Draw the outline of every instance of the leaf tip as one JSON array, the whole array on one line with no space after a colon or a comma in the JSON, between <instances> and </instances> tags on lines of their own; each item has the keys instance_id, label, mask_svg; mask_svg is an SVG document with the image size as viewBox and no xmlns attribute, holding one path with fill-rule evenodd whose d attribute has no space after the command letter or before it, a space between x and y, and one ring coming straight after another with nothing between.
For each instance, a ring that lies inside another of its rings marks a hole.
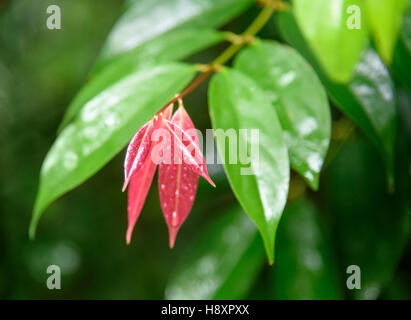
<instances>
[{"instance_id":1,"label":"leaf tip","mask_svg":"<svg viewBox=\"0 0 411 320\"><path fill-rule=\"evenodd\" d=\"M177 235L177 231L175 227L170 227L169 230L169 248L172 249L174 248L175 244L176 237Z\"/></svg>"},{"instance_id":2,"label":"leaf tip","mask_svg":"<svg viewBox=\"0 0 411 320\"><path fill-rule=\"evenodd\" d=\"M308 185L309 185L310 188L314 191L318 191L319 187L319 180L317 176L315 179L310 181L306 180Z\"/></svg>"},{"instance_id":3,"label":"leaf tip","mask_svg":"<svg viewBox=\"0 0 411 320\"><path fill-rule=\"evenodd\" d=\"M127 230L126 235L126 244L129 245L130 245L131 241L132 234L133 230L134 229L129 227Z\"/></svg>"},{"instance_id":4,"label":"leaf tip","mask_svg":"<svg viewBox=\"0 0 411 320\"><path fill-rule=\"evenodd\" d=\"M124 192L126 189L128 184L128 180L124 181L122 188L122 192Z\"/></svg>"},{"instance_id":5,"label":"leaf tip","mask_svg":"<svg viewBox=\"0 0 411 320\"><path fill-rule=\"evenodd\" d=\"M260 233L263 239L266 255L268 262L268 264L270 267L274 265L274 256L275 258L274 249L274 241L269 241L267 237L262 233L261 234L261 230L260 229ZM275 238L275 233L274 235L274 240Z\"/></svg>"},{"instance_id":6,"label":"leaf tip","mask_svg":"<svg viewBox=\"0 0 411 320\"><path fill-rule=\"evenodd\" d=\"M215 183L210 179L212 178L210 178L207 180L215 189L216 187Z\"/></svg>"},{"instance_id":7,"label":"leaf tip","mask_svg":"<svg viewBox=\"0 0 411 320\"><path fill-rule=\"evenodd\" d=\"M38 222L38 218L36 218L36 212L34 212L29 226L28 235L30 241L34 241L36 236L36 231Z\"/></svg>"},{"instance_id":8,"label":"leaf tip","mask_svg":"<svg viewBox=\"0 0 411 320\"><path fill-rule=\"evenodd\" d=\"M34 241L35 240L36 232L36 226L32 224L31 224L29 228L28 236L30 241Z\"/></svg>"},{"instance_id":9,"label":"leaf tip","mask_svg":"<svg viewBox=\"0 0 411 320\"><path fill-rule=\"evenodd\" d=\"M212 180L207 173L203 175L202 175L208 183L210 183L215 189L216 187L216 186L214 182Z\"/></svg>"}]
</instances>

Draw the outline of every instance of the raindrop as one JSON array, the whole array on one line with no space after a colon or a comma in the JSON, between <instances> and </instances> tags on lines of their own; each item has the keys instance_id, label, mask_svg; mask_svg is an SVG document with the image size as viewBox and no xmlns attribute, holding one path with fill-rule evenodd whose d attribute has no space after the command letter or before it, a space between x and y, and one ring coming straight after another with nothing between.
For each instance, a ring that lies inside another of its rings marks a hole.
<instances>
[{"instance_id":1,"label":"raindrop","mask_svg":"<svg viewBox=\"0 0 411 320\"><path fill-rule=\"evenodd\" d=\"M176 211L173 211L172 216L172 223L173 227L176 227L178 223L177 215Z\"/></svg>"}]
</instances>

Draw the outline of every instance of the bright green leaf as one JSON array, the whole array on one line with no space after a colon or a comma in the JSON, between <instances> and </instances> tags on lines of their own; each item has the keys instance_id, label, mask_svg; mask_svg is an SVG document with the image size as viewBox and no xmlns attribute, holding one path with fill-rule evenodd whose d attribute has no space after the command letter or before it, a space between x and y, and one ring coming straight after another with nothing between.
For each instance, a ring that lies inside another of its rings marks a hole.
<instances>
[{"instance_id":1,"label":"bright green leaf","mask_svg":"<svg viewBox=\"0 0 411 320\"><path fill-rule=\"evenodd\" d=\"M339 283L337 266L334 264L335 259L329 239L325 233L319 218L319 212L312 202L306 199L302 199L288 205L286 208L278 230L278 239L276 243L276 264L272 271L273 282L270 288L273 299L305 299L309 300L322 299L337 299L341 296L338 291Z\"/></svg>"},{"instance_id":2,"label":"bright green leaf","mask_svg":"<svg viewBox=\"0 0 411 320\"><path fill-rule=\"evenodd\" d=\"M32 221L30 228L30 236L34 238L36 226L41 215L47 206L57 198L80 184L95 173L120 151L127 143L134 133L176 94L184 88L193 77L195 73L195 67L181 64L173 63L142 70L128 76L90 100L81 111L78 118L64 129L55 142L48 153L41 169L40 185L34 209Z\"/></svg>"},{"instance_id":3,"label":"bright green leaf","mask_svg":"<svg viewBox=\"0 0 411 320\"><path fill-rule=\"evenodd\" d=\"M378 51L383 60L387 65L391 64L394 49L401 27L404 13L408 5L408 0L365 0L366 15L369 28L375 39Z\"/></svg>"},{"instance_id":4,"label":"bright green leaf","mask_svg":"<svg viewBox=\"0 0 411 320\"><path fill-rule=\"evenodd\" d=\"M378 148L383 156L387 169L391 181L393 174L393 164L397 113L395 103L395 99L394 86L390 76L389 72L377 55L372 49L365 50L360 61L357 65L352 79L349 84L339 84L332 81L323 73L312 53L305 42L292 15L288 13L282 13L275 17L281 33L285 40L305 56L305 57L315 69L331 98L337 106L360 126Z\"/></svg>"},{"instance_id":5,"label":"bright green leaf","mask_svg":"<svg viewBox=\"0 0 411 320\"><path fill-rule=\"evenodd\" d=\"M367 32L361 15L363 7L362 1L352 0L293 0L293 10L298 24L304 36L326 72L335 82L348 82L351 78L356 64L359 59L367 41ZM358 30L355 26L359 26Z\"/></svg>"},{"instance_id":6,"label":"bright green leaf","mask_svg":"<svg viewBox=\"0 0 411 320\"><path fill-rule=\"evenodd\" d=\"M255 80L266 92L276 110L284 132L284 136L288 146L291 167L301 174L313 189L317 189L320 171L329 145L331 126L331 120L328 99L320 81L306 61L293 49L275 42L263 41L258 41L251 46L241 51L235 61L235 67Z\"/></svg>"},{"instance_id":7,"label":"bright green leaf","mask_svg":"<svg viewBox=\"0 0 411 320\"><path fill-rule=\"evenodd\" d=\"M274 246L276 230L287 198L289 179L289 165L286 145L283 137L283 133L276 113L265 93L255 82L238 71L229 69L225 69L213 76L209 88L209 101L211 120L214 129L223 129L225 134L234 133L238 139L238 148L230 141L230 145L226 145L226 135L215 132L217 147L225 168L231 187L244 210L256 224L262 236L270 263L274 262ZM240 163L241 157L245 150L250 150L252 156L254 147L258 148L258 159L252 158L252 165ZM252 138L252 129L258 130L258 141Z\"/></svg>"},{"instance_id":8,"label":"bright green leaf","mask_svg":"<svg viewBox=\"0 0 411 320\"><path fill-rule=\"evenodd\" d=\"M135 1L126 9L124 13L117 22L109 35L99 60L99 63L103 63L125 53L142 44L152 39L162 35L168 31L178 27L185 28L207 28L221 25L240 13L253 3L253 0L151 0L149 1Z\"/></svg>"},{"instance_id":9,"label":"bright green leaf","mask_svg":"<svg viewBox=\"0 0 411 320\"><path fill-rule=\"evenodd\" d=\"M103 90L117 82L122 78L144 67L170 61L184 58L202 49L212 45L224 39L223 34L214 30L202 29L190 29L186 28L172 31L160 38L156 38L138 47L117 59L97 73L92 75L91 80L84 86L71 103L66 112L61 125L60 130L73 120L73 119L87 102Z\"/></svg>"},{"instance_id":10,"label":"bright green leaf","mask_svg":"<svg viewBox=\"0 0 411 320\"><path fill-rule=\"evenodd\" d=\"M253 224L240 208L236 207L227 213L223 213L221 218L205 229L194 241L187 255L183 256L179 265L171 275L170 280L166 288L166 299L243 299L264 264L264 249L257 235L257 230Z\"/></svg>"}]
</instances>

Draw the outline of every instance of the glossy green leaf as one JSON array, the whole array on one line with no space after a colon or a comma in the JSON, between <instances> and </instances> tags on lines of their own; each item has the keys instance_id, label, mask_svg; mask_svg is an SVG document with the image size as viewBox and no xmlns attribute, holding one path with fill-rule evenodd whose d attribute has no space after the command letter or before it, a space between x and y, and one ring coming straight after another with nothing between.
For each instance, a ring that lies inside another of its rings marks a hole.
<instances>
[{"instance_id":1,"label":"glossy green leaf","mask_svg":"<svg viewBox=\"0 0 411 320\"><path fill-rule=\"evenodd\" d=\"M174 60L183 59L192 54L225 39L221 32L209 29L194 29L182 28L171 31L160 38L156 38L139 46L133 50L115 60L99 72L95 71L90 80L81 90L74 99L68 108L65 114L61 125L60 130L70 123L86 103L100 92L119 81L124 77L144 67Z\"/></svg>"},{"instance_id":2,"label":"glossy green leaf","mask_svg":"<svg viewBox=\"0 0 411 320\"><path fill-rule=\"evenodd\" d=\"M173 63L142 70L128 76L90 100L81 111L78 118L64 129L55 142L48 153L41 169L40 185L34 209L32 221L30 228L30 236L34 237L36 226L42 213L49 204L63 194L77 186L95 173L122 149L131 138L133 134L177 93L183 89L193 77L195 73L195 67L182 64Z\"/></svg>"},{"instance_id":3,"label":"glossy green leaf","mask_svg":"<svg viewBox=\"0 0 411 320\"><path fill-rule=\"evenodd\" d=\"M185 28L206 28L221 25L240 13L254 2L251 0L151 0L149 1L135 1L126 9L124 13L117 22L109 35L100 57L99 63L105 63L110 60L129 51L145 42L162 35L168 31L178 27Z\"/></svg>"},{"instance_id":4,"label":"glossy green leaf","mask_svg":"<svg viewBox=\"0 0 411 320\"><path fill-rule=\"evenodd\" d=\"M195 27L189 28L183 27L179 27L144 42L123 54L108 61L102 61L98 60L94 68L93 73L97 73L106 67L117 62L119 66L127 64L132 65L137 64L141 65L154 64L160 62L182 59L192 54L217 43L225 39L224 33L215 30L210 28L200 27Z\"/></svg>"},{"instance_id":5,"label":"glossy green leaf","mask_svg":"<svg viewBox=\"0 0 411 320\"><path fill-rule=\"evenodd\" d=\"M363 5L362 1L352 0L293 0L293 10L298 24L304 36L326 72L333 81L340 82L348 82L351 78L356 64L359 59L367 41L367 33L361 15L363 11ZM359 9L352 12L349 10L352 5ZM358 23L360 25L359 29L350 27Z\"/></svg>"},{"instance_id":6,"label":"glossy green leaf","mask_svg":"<svg viewBox=\"0 0 411 320\"><path fill-rule=\"evenodd\" d=\"M212 123L214 129L222 129L224 134L220 132L215 133L218 150L224 165L232 190L245 211L256 224L262 236L269 261L273 264L274 258L274 246L276 230L287 198L289 179L289 164L286 144L283 137L283 133L276 113L264 91L252 80L238 71L226 68L213 76L209 88L209 104ZM244 150L250 150L250 154L259 154L253 157L251 163L244 164ZM238 148L233 147L234 143L226 144L226 134L234 133L235 144ZM258 140L252 138L252 129L258 130ZM257 152L252 150L257 147Z\"/></svg>"},{"instance_id":7,"label":"glossy green leaf","mask_svg":"<svg viewBox=\"0 0 411 320\"><path fill-rule=\"evenodd\" d=\"M312 69L302 57L292 48L270 41L257 41L251 46L241 51L235 61L235 67L255 80L266 92L276 110L284 132L284 136L289 149L291 167L301 174L313 189L317 189L320 171L329 145L331 126L331 120L328 99L320 81Z\"/></svg>"},{"instance_id":8,"label":"glossy green leaf","mask_svg":"<svg viewBox=\"0 0 411 320\"><path fill-rule=\"evenodd\" d=\"M362 106L365 116L374 132L377 136L377 143L383 151L384 158L390 175L393 173L393 162L395 142L397 112L395 98L394 85L391 79L389 72L377 55L376 52L370 49L365 52L363 57L356 69L355 75L348 88L350 92ZM336 90L335 94L342 107L343 103L348 110L348 103L344 103L344 96L345 90L340 91Z\"/></svg>"},{"instance_id":9,"label":"glossy green leaf","mask_svg":"<svg viewBox=\"0 0 411 320\"><path fill-rule=\"evenodd\" d=\"M403 25L400 36L399 40L395 48L393 60L392 65L392 70L395 78L399 80L401 84L405 86L411 91L411 72L403 72L406 70L411 70L411 6L410 6L404 18Z\"/></svg>"},{"instance_id":10,"label":"glossy green leaf","mask_svg":"<svg viewBox=\"0 0 411 320\"><path fill-rule=\"evenodd\" d=\"M391 283L396 271L409 237L411 217L406 202L409 198L409 188L402 191L408 191L404 198L400 193L388 194L385 185L382 162L376 159L376 151L362 139L356 139L345 145L338 154L334 161L330 163L329 170L326 180L328 187L323 201L327 203L333 222L339 252L342 271L346 273L346 268L350 265L356 265L360 267L361 273L361 290L345 290L348 297L360 299L374 299L378 298L386 286ZM404 170L398 174L404 175Z\"/></svg>"},{"instance_id":11,"label":"glossy green leaf","mask_svg":"<svg viewBox=\"0 0 411 320\"><path fill-rule=\"evenodd\" d=\"M374 37L378 51L383 60L387 65L391 64L394 49L401 27L404 13L408 5L408 0L365 0L366 16L370 31L371 31Z\"/></svg>"},{"instance_id":12,"label":"glossy green leaf","mask_svg":"<svg viewBox=\"0 0 411 320\"><path fill-rule=\"evenodd\" d=\"M290 13L281 13L276 18L280 32L287 42L299 51L310 63L316 71L334 103L345 113L354 120L356 124L360 126L378 148L383 156L390 179L393 177L393 163L397 113L395 105L395 99L394 86L389 72L373 49L366 49L360 61L357 65L352 79L349 84L339 84L332 81L324 74L319 66L317 61L305 42L297 26L293 17Z\"/></svg>"},{"instance_id":13,"label":"glossy green leaf","mask_svg":"<svg viewBox=\"0 0 411 320\"><path fill-rule=\"evenodd\" d=\"M208 227L195 238L191 247L182 258L178 267L172 272L165 294L167 299L243 299L264 264L264 249L258 236L255 226L239 207L235 207L228 212L223 212L220 218Z\"/></svg>"},{"instance_id":14,"label":"glossy green leaf","mask_svg":"<svg viewBox=\"0 0 411 320\"><path fill-rule=\"evenodd\" d=\"M305 299L309 300L322 299L337 299L341 296L338 291L339 283L337 266L335 264L335 259L329 237L325 232L321 223L318 210L312 202L306 199L302 199L289 204L286 208L278 230L278 239L276 245L276 264L272 271L271 297L275 299Z\"/></svg>"}]
</instances>

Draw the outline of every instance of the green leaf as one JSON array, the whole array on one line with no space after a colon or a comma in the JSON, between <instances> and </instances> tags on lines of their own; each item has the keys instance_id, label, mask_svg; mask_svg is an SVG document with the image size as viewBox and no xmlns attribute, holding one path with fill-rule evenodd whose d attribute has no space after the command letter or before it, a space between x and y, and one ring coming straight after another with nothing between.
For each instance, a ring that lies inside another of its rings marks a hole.
<instances>
[{"instance_id":1,"label":"green leaf","mask_svg":"<svg viewBox=\"0 0 411 320\"><path fill-rule=\"evenodd\" d=\"M236 70L224 69L212 77L209 89L209 104L212 123L214 130L222 128L223 132L215 132L217 147L225 168L232 190L245 211L256 224L262 236L269 261L273 264L274 258L274 246L276 230L287 198L289 179L289 165L286 145L283 136L282 130L276 113L265 93L254 81ZM251 164L240 164L244 153L240 149L250 150L252 156L254 147L258 147L258 159L255 155L251 160ZM236 138L235 144L226 145L226 134L234 133L238 139L238 149ZM258 130L258 141L252 138L252 129ZM239 129L243 129L240 133Z\"/></svg>"},{"instance_id":2,"label":"green leaf","mask_svg":"<svg viewBox=\"0 0 411 320\"><path fill-rule=\"evenodd\" d=\"M309 61L316 71L334 103L345 113L355 121L363 130L379 149L384 159L391 184L392 183L393 171L393 164L397 113L395 105L395 99L394 86L388 71L373 49L368 49L363 53L362 58L356 67L352 80L347 84L339 84L332 81L324 74L319 66L317 61L305 42L297 26L293 17L290 13L281 13L276 18L281 35Z\"/></svg>"},{"instance_id":3,"label":"green leaf","mask_svg":"<svg viewBox=\"0 0 411 320\"><path fill-rule=\"evenodd\" d=\"M223 213L220 218L207 228L194 240L190 250L182 258L176 269L172 272L169 282L166 287L166 299L244 299L250 287L264 264L264 249L258 238L256 228L240 208L236 207L227 213Z\"/></svg>"},{"instance_id":4,"label":"green leaf","mask_svg":"<svg viewBox=\"0 0 411 320\"><path fill-rule=\"evenodd\" d=\"M219 26L225 23L235 16L239 14L254 2L250 0L151 0L149 1L134 1L124 13L117 22L110 33L100 56L99 63L105 63L110 60L129 51L145 42L162 35L168 31L178 27L190 29L191 28L205 28Z\"/></svg>"},{"instance_id":5,"label":"green leaf","mask_svg":"<svg viewBox=\"0 0 411 320\"><path fill-rule=\"evenodd\" d=\"M98 95L88 102L74 122L67 126L59 136L48 153L41 169L40 185L34 209L30 230L30 238L34 237L37 223L41 215L47 206L57 198L80 184L100 169L124 147L136 131L147 121L177 93L185 87L195 74L195 66L174 63L162 65L149 69L143 69L126 77Z\"/></svg>"},{"instance_id":6,"label":"green leaf","mask_svg":"<svg viewBox=\"0 0 411 320\"><path fill-rule=\"evenodd\" d=\"M183 59L196 52L224 40L224 35L220 32L209 29L189 29L188 28L171 31L160 38L156 38L138 47L124 55L116 59L110 64L91 76L91 80L80 91L69 106L65 114L59 129L60 130L70 123L86 103L95 96L102 91L120 80L124 77L144 67L174 60Z\"/></svg>"},{"instance_id":7,"label":"green leaf","mask_svg":"<svg viewBox=\"0 0 411 320\"><path fill-rule=\"evenodd\" d=\"M411 69L411 6L410 6L404 18L402 32L401 30L400 38L395 49L394 54L392 65L392 69L394 76L398 80L411 91L411 73L406 71Z\"/></svg>"},{"instance_id":8,"label":"green leaf","mask_svg":"<svg viewBox=\"0 0 411 320\"><path fill-rule=\"evenodd\" d=\"M321 83L312 69L302 57L292 48L270 41L257 41L251 46L241 51L235 61L235 67L255 80L266 92L276 110L284 132L284 136L288 146L291 167L301 174L313 189L317 189L320 171L329 145L331 126L331 120L328 99Z\"/></svg>"},{"instance_id":9,"label":"green leaf","mask_svg":"<svg viewBox=\"0 0 411 320\"><path fill-rule=\"evenodd\" d=\"M304 36L323 67L331 79L337 82L348 82L351 78L356 64L367 42L367 34L365 26L363 26L361 16L363 5L362 1L352 0L293 0L293 10L298 24ZM347 27L349 23L360 24L360 29ZM353 5L360 10L348 13L347 9ZM358 12L358 17L354 15ZM359 22L354 20L359 18Z\"/></svg>"},{"instance_id":10,"label":"green leaf","mask_svg":"<svg viewBox=\"0 0 411 320\"><path fill-rule=\"evenodd\" d=\"M389 72L379 58L375 51L369 49L364 54L362 59L356 69L355 75L348 87L348 91L360 104L365 115L364 119L360 116L355 117L363 122L363 128L370 127L367 131L376 135L375 141L382 151L389 175L393 176L395 137L397 112L396 107L394 85L391 79ZM346 89L340 90L336 87L333 93L337 101L344 111L351 110L349 103L345 101ZM352 111L351 114L356 114Z\"/></svg>"},{"instance_id":11,"label":"green leaf","mask_svg":"<svg viewBox=\"0 0 411 320\"><path fill-rule=\"evenodd\" d=\"M391 64L394 49L402 24L403 16L408 5L408 0L365 0L366 15L369 28L375 39L378 51L383 60L387 65Z\"/></svg>"},{"instance_id":12,"label":"green leaf","mask_svg":"<svg viewBox=\"0 0 411 320\"><path fill-rule=\"evenodd\" d=\"M276 246L276 264L271 273L273 281L271 287L271 294L273 299L304 299L308 300L321 299L338 299L340 296L338 290L339 285L338 272L328 235L324 231L322 224L320 222L319 212L313 203L307 199L302 199L289 204L286 208L278 230L278 238Z\"/></svg>"}]
</instances>

